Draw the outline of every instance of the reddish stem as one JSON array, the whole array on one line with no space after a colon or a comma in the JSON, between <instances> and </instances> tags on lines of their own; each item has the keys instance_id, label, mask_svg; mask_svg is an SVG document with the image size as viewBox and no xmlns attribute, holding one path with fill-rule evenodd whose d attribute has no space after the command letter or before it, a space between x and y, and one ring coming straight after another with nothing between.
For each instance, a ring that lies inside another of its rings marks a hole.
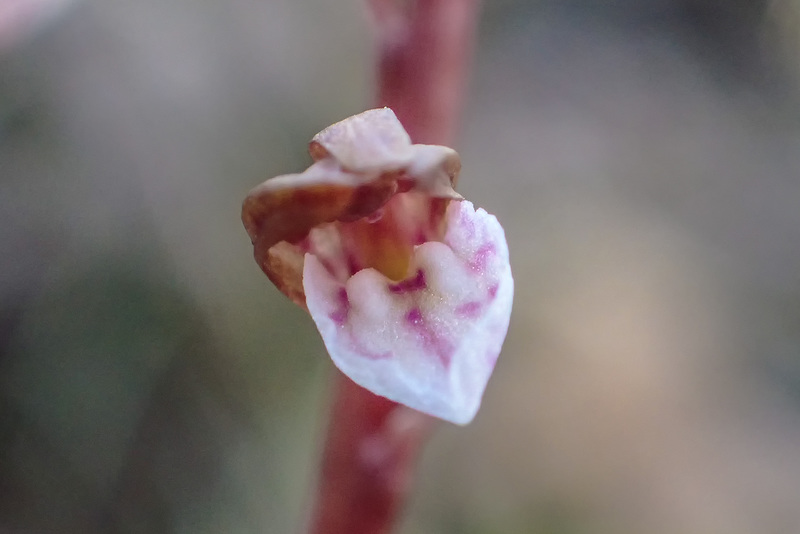
<instances>
[{"instance_id":1,"label":"reddish stem","mask_svg":"<svg viewBox=\"0 0 800 534\"><path fill-rule=\"evenodd\" d=\"M465 81L470 62L479 12L479 0L414 0L404 11L395 0L370 0L379 31L378 104L393 109L415 143L452 145L463 101Z\"/></svg>"},{"instance_id":2,"label":"reddish stem","mask_svg":"<svg viewBox=\"0 0 800 534\"><path fill-rule=\"evenodd\" d=\"M336 389L324 451L317 496L311 514L308 532L312 534L384 534L390 532L410 487L416 460L433 422L429 417L371 393L357 385L337 371ZM378 31L378 104L392 108L415 143L452 144L462 102L464 85L478 16L478 0L394 0L369 0Z\"/></svg>"},{"instance_id":3,"label":"reddish stem","mask_svg":"<svg viewBox=\"0 0 800 534\"><path fill-rule=\"evenodd\" d=\"M414 464L422 444L433 422L429 417L376 395L362 388L337 371L335 399L325 445L316 506L313 512L309 532L316 534L366 534L389 533L410 486Z\"/></svg>"}]
</instances>

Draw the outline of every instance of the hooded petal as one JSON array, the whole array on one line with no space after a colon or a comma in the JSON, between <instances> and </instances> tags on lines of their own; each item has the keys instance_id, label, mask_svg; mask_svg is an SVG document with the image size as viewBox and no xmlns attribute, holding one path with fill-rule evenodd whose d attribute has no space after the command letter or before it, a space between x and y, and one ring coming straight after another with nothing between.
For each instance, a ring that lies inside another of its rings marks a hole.
<instances>
[{"instance_id":1,"label":"hooded petal","mask_svg":"<svg viewBox=\"0 0 800 534\"><path fill-rule=\"evenodd\" d=\"M403 202L408 205L409 211L423 212L436 224L445 211L446 200L463 198L453 189L460 167L458 153L446 147L431 145L413 145L399 121L389 108L365 111L326 128L311 140L309 150L315 162L303 173L280 176L266 181L249 192L242 206L242 220L253 244L256 261L277 287L299 305L305 306L302 276L305 252L314 252L315 244L327 249L341 242L340 235L347 224L380 216L380 209L398 193L406 191L421 193L406 198ZM324 228L323 233L331 243L323 243L321 238L309 239L310 231Z\"/></svg>"},{"instance_id":2,"label":"hooded petal","mask_svg":"<svg viewBox=\"0 0 800 534\"><path fill-rule=\"evenodd\" d=\"M442 240L423 243L414 248L406 278L397 283L371 268L361 270L344 282L332 274L315 255L306 254L303 278L307 307L335 364L354 381L372 392L434 416L464 425L473 419L501 348L508 327L513 295L513 284L504 232L494 216L464 201L450 203L445 214L447 230Z\"/></svg>"},{"instance_id":3,"label":"hooded petal","mask_svg":"<svg viewBox=\"0 0 800 534\"><path fill-rule=\"evenodd\" d=\"M408 165L412 158L412 144L409 136L390 108L369 110L329 126L315 136L310 143L309 152L315 161L330 157L338 161L343 168L355 172L368 172L373 171L382 172L396 170Z\"/></svg>"}]
</instances>

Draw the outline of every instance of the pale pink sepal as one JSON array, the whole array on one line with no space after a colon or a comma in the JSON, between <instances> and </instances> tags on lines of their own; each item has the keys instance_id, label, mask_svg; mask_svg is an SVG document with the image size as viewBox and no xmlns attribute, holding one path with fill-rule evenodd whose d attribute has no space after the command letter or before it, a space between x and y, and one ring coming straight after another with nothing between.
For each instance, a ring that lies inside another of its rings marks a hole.
<instances>
[{"instance_id":1,"label":"pale pink sepal","mask_svg":"<svg viewBox=\"0 0 800 534\"><path fill-rule=\"evenodd\" d=\"M465 201L451 201L446 212L447 230L442 242L430 241L415 247L407 278L399 283L370 268L361 270L349 278L344 285L333 276L314 255L306 253L303 280L307 307L335 364L351 379L372 392L433 416L459 424L466 424L474 418L507 332L513 299L513 283L504 231L495 217Z\"/></svg>"}]
</instances>

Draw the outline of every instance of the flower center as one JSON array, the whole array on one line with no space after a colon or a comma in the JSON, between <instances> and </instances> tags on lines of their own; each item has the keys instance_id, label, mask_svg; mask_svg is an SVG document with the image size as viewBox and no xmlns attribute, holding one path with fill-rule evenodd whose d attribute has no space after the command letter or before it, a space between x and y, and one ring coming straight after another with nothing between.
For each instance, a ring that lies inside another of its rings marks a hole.
<instances>
[{"instance_id":1,"label":"flower center","mask_svg":"<svg viewBox=\"0 0 800 534\"><path fill-rule=\"evenodd\" d=\"M393 210L385 210L381 218L373 222L363 219L350 223L343 223L343 230L351 242L350 250L355 251L357 256L357 270L365 268L373 268L393 280L401 280L406 276L414 244L408 240L403 227L399 222Z\"/></svg>"},{"instance_id":2,"label":"flower center","mask_svg":"<svg viewBox=\"0 0 800 534\"><path fill-rule=\"evenodd\" d=\"M408 270L414 247L428 241L441 241L445 229L442 215L449 200L432 198L416 192L397 193L376 214L348 223L339 223L344 246L351 258L350 275L364 268L373 268L395 282L411 276Z\"/></svg>"}]
</instances>

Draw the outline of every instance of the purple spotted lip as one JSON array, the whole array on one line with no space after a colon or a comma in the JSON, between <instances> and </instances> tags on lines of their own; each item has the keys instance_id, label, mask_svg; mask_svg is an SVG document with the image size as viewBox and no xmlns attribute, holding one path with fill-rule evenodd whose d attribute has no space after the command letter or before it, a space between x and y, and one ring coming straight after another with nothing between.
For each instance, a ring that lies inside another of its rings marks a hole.
<instances>
[{"instance_id":1,"label":"purple spotted lip","mask_svg":"<svg viewBox=\"0 0 800 534\"><path fill-rule=\"evenodd\" d=\"M377 394L429 414L462 425L473 420L507 333L513 298L513 283L504 231L494 216L475 208L452 189L460 168L457 153L443 146L413 145L392 111L385 109L368 111L330 127L313 138L311 152L316 162L306 173L270 179L247 195L242 216L255 246L257 261L281 290L308 309L335 364L356 383Z\"/></svg>"}]
</instances>

